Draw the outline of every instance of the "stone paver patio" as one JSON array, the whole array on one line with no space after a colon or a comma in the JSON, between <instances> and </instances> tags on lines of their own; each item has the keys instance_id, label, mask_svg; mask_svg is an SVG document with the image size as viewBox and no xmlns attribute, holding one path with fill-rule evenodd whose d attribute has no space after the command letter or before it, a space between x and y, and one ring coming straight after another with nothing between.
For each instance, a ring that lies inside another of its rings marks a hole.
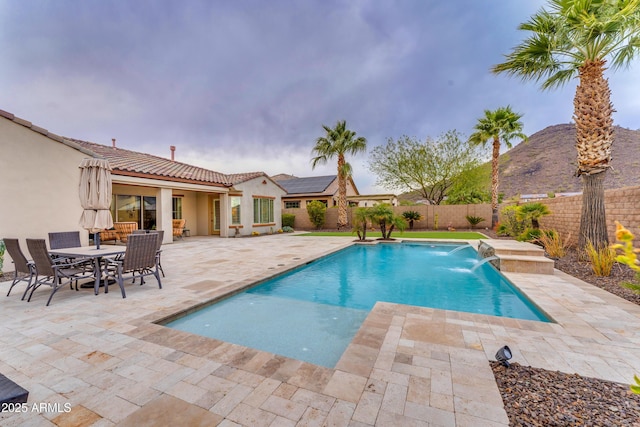
<instances>
[{"instance_id":1,"label":"stone paver patio","mask_svg":"<svg viewBox=\"0 0 640 427\"><path fill-rule=\"evenodd\" d=\"M1 426L153 426L158 425L225 426L505 426L509 424L489 363L498 348L508 344L520 364L628 383L640 372L640 307L557 271L552 275L510 273L506 276L558 323L543 323L384 303L375 306L334 370L248 348L169 329L153 322L350 244L353 238L276 235L256 238L227 239L194 237L164 247L162 264L167 275L160 291L152 278L145 286L127 285L127 298L122 300L117 286L110 286L110 293L94 296L91 290L57 292L50 307L45 307L48 290L37 291L30 303L20 300L20 287L9 297L0 297L0 372L30 391L26 412L0 412Z\"/></svg>"}]
</instances>

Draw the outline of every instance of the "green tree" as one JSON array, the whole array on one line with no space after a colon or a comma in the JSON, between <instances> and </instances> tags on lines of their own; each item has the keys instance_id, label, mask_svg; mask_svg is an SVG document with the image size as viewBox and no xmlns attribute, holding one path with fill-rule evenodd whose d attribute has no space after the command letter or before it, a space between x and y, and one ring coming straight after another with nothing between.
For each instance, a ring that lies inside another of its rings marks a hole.
<instances>
[{"instance_id":1,"label":"green tree","mask_svg":"<svg viewBox=\"0 0 640 427\"><path fill-rule=\"evenodd\" d=\"M584 248L589 241L597 248L608 245L604 199L603 180L610 165L613 136L613 106L610 100L610 88L604 74L608 60L613 69L628 67L640 50L640 0L549 0L548 9L542 9L518 27L530 35L506 57L506 61L493 67L494 73L505 73L529 80L540 82L543 90L558 88L573 80L577 76L579 80L575 93L573 118L576 125L576 145L578 161L577 175L581 177L583 185L583 198L579 236L579 247Z\"/></svg>"},{"instance_id":2,"label":"green tree","mask_svg":"<svg viewBox=\"0 0 640 427\"><path fill-rule=\"evenodd\" d=\"M491 171L489 163L473 168L469 168L456 177L453 184L448 193L444 204L452 205L461 204L474 204L487 203L491 201L490 187L491 177Z\"/></svg>"},{"instance_id":3,"label":"green tree","mask_svg":"<svg viewBox=\"0 0 640 427\"><path fill-rule=\"evenodd\" d=\"M352 173L352 168L345 158L346 154L356 155L360 153L366 152L366 146L367 140L363 137L356 137L356 133L346 128L346 121L342 120L337 122L334 128L323 125L326 135L318 138L312 152L316 156L312 158L312 168L314 169L319 164L326 164L330 159L337 158L338 194L338 228L346 227L348 220L347 213L346 187L348 178Z\"/></svg>"},{"instance_id":4,"label":"green tree","mask_svg":"<svg viewBox=\"0 0 640 427\"><path fill-rule=\"evenodd\" d=\"M478 152L468 145L457 131L453 130L446 133L435 140L429 138L423 143L413 138L404 136L396 141L389 137L386 145L376 146L371 152L369 158L369 168L377 177L377 184L389 189L403 191L417 191L424 198L428 200L433 204L439 204L444 200L456 177L465 171L478 165Z\"/></svg>"},{"instance_id":5,"label":"green tree","mask_svg":"<svg viewBox=\"0 0 640 427\"><path fill-rule=\"evenodd\" d=\"M323 228L325 221L325 215L327 207L324 203L316 200L315 200L307 204L307 210L311 223L318 229Z\"/></svg>"},{"instance_id":6,"label":"green tree","mask_svg":"<svg viewBox=\"0 0 640 427\"><path fill-rule=\"evenodd\" d=\"M382 237L382 239L390 239L392 231L396 228L403 232L406 228L406 222L403 217L395 214L391 205L385 203L381 203L371 208L370 214L371 216L371 220L379 224Z\"/></svg>"},{"instance_id":7,"label":"green tree","mask_svg":"<svg viewBox=\"0 0 640 427\"><path fill-rule=\"evenodd\" d=\"M475 132L470 136L469 141L472 145L481 146L485 146L489 140L492 144L492 156L491 160L492 166L491 193L492 221L492 228L498 223L499 158L501 145L503 142L508 148L512 148L511 141L514 138L519 138L526 141L527 137L522 133L523 125L520 119L523 116L512 111L510 106L499 108L493 111L489 110L484 110L484 117L480 118L474 128Z\"/></svg>"}]
</instances>

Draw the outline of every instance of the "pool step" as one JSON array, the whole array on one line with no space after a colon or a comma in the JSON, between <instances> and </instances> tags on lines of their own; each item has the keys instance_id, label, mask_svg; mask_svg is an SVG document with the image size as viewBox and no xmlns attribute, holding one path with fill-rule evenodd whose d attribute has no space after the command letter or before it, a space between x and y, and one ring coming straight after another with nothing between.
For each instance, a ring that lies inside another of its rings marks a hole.
<instances>
[{"instance_id":1,"label":"pool step","mask_svg":"<svg viewBox=\"0 0 640 427\"><path fill-rule=\"evenodd\" d=\"M511 272L541 274L554 274L554 261L544 256L544 249L536 245L529 243L510 240L481 240L479 246L479 251L483 257L494 255L500 259L500 270L504 272Z\"/></svg>"},{"instance_id":2,"label":"pool step","mask_svg":"<svg viewBox=\"0 0 640 427\"><path fill-rule=\"evenodd\" d=\"M529 273L534 274L543 274L554 275L554 261L543 256L511 255L506 255L498 254L500 261L500 270L504 272Z\"/></svg>"}]
</instances>

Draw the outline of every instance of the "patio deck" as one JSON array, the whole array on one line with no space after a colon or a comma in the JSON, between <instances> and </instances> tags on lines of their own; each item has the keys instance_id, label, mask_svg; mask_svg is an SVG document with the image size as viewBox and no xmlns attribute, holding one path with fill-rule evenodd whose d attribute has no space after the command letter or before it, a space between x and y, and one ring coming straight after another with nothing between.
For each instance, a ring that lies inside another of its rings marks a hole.
<instances>
[{"instance_id":1,"label":"patio deck","mask_svg":"<svg viewBox=\"0 0 640 427\"><path fill-rule=\"evenodd\" d=\"M167 275L160 291L152 278L145 286L127 285L127 299L122 299L116 285L109 294L60 290L49 307L44 307L47 291L37 292L30 304L20 300L20 289L0 300L0 372L30 391L27 412L0 413L2 426L42 425L107 426L179 425L262 426L392 426L508 426L508 421L488 360L493 360L496 350L507 343L513 351L513 362L629 384L640 368L640 307L557 271L553 276L507 272L506 276L559 323L551 324L383 303L377 304L334 370L240 346L157 326L153 321L292 267L349 244L353 238L276 235L256 238L227 239L194 237L163 247L163 266Z\"/></svg>"}]
</instances>

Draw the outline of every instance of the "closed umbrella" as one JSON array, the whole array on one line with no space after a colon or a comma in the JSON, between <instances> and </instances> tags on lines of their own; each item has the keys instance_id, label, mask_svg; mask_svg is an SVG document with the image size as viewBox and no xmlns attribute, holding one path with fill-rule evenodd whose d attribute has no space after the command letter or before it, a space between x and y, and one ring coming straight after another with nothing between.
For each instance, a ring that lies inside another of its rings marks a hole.
<instances>
[{"instance_id":1,"label":"closed umbrella","mask_svg":"<svg viewBox=\"0 0 640 427\"><path fill-rule=\"evenodd\" d=\"M111 167L106 159L90 158L92 159L83 159L80 165L81 172L79 184L79 196L81 204L84 210L79 222L80 226L87 230L91 233L95 233L95 238L97 249L100 249L100 236L99 232L113 227L113 221L110 209L112 194Z\"/></svg>"}]
</instances>

